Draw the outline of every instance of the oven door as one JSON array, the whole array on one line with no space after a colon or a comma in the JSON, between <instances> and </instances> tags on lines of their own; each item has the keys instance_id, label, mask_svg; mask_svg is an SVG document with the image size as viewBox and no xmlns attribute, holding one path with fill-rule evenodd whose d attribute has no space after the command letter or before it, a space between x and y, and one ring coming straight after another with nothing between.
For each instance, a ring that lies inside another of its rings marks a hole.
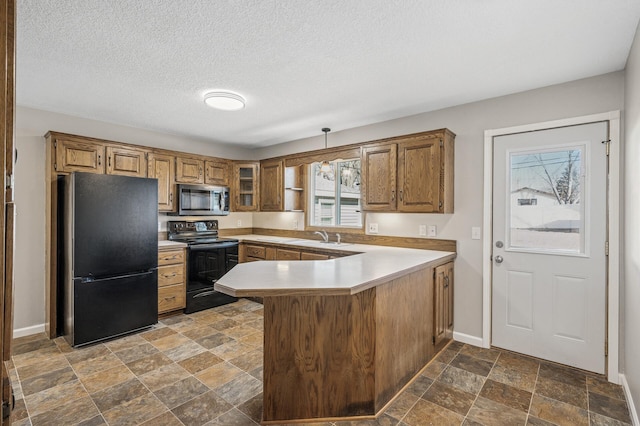
<instances>
[{"instance_id":1,"label":"oven door","mask_svg":"<svg viewBox=\"0 0 640 426\"><path fill-rule=\"evenodd\" d=\"M215 282L227 272L227 259L226 252L228 248L237 250L237 242L231 243L197 244L189 245L188 256L187 298L185 312L190 313L233 302L238 299L213 290Z\"/></svg>"}]
</instances>

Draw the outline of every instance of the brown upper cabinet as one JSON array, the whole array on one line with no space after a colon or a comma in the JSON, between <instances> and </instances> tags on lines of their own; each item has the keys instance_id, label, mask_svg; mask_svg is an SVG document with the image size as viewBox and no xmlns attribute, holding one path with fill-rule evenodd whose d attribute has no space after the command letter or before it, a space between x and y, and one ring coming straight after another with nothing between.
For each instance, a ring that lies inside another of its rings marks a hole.
<instances>
[{"instance_id":1,"label":"brown upper cabinet","mask_svg":"<svg viewBox=\"0 0 640 426\"><path fill-rule=\"evenodd\" d=\"M147 173L147 165L146 152L142 150L125 148L117 146L111 146L107 145L106 150L107 166L106 173L108 174L141 177L146 177Z\"/></svg>"},{"instance_id":2,"label":"brown upper cabinet","mask_svg":"<svg viewBox=\"0 0 640 426\"><path fill-rule=\"evenodd\" d=\"M243 163L238 162L233 164L233 168L232 197L232 207L233 211L258 211L258 192L259 170L259 163Z\"/></svg>"},{"instance_id":3,"label":"brown upper cabinet","mask_svg":"<svg viewBox=\"0 0 640 426\"><path fill-rule=\"evenodd\" d=\"M397 144L384 144L364 147L362 152L361 171L362 178L361 183L361 196L363 210L376 211L390 211L396 209L396 179L397 157Z\"/></svg>"},{"instance_id":4,"label":"brown upper cabinet","mask_svg":"<svg viewBox=\"0 0 640 426\"><path fill-rule=\"evenodd\" d=\"M205 160L187 157L176 157L176 183L185 183L204 184L204 161Z\"/></svg>"},{"instance_id":5,"label":"brown upper cabinet","mask_svg":"<svg viewBox=\"0 0 640 426\"><path fill-rule=\"evenodd\" d=\"M175 195L175 156L153 153L148 153L148 177L158 179L158 211L169 212L175 211L175 204L174 199Z\"/></svg>"},{"instance_id":6,"label":"brown upper cabinet","mask_svg":"<svg viewBox=\"0 0 640 426\"><path fill-rule=\"evenodd\" d=\"M105 167L104 163L105 153L105 146L101 144L82 139L64 135L64 136L49 133L49 137L53 139L55 154L54 170L57 172L76 172L74 171L97 173L105 173Z\"/></svg>"},{"instance_id":7,"label":"brown upper cabinet","mask_svg":"<svg viewBox=\"0 0 640 426\"><path fill-rule=\"evenodd\" d=\"M454 151L455 134L446 129L436 131L421 133L388 139L364 147L362 158L362 205L364 211L387 211L437 213L453 213Z\"/></svg>"},{"instance_id":8,"label":"brown upper cabinet","mask_svg":"<svg viewBox=\"0 0 640 426\"><path fill-rule=\"evenodd\" d=\"M230 170L229 163L225 161L215 161L205 160L205 173L204 182L205 184L227 186L229 185L229 172Z\"/></svg>"},{"instance_id":9,"label":"brown upper cabinet","mask_svg":"<svg viewBox=\"0 0 640 426\"><path fill-rule=\"evenodd\" d=\"M284 186L283 175L283 171L284 165L282 159L272 160L261 161L260 166L260 211L283 211L284 207L283 198L283 190Z\"/></svg>"},{"instance_id":10,"label":"brown upper cabinet","mask_svg":"<svg viewBox=\"0 0 640 426\"><path fill-rule=\"evenodd\" d=\"M50 133L49 138L53 139L55 154L54 171L60 173L83 172L141 177L146 177L147 169L146 151L139 149L101 143L88 138L76 137L69 135Z\"/></svg>"}]
</instances>

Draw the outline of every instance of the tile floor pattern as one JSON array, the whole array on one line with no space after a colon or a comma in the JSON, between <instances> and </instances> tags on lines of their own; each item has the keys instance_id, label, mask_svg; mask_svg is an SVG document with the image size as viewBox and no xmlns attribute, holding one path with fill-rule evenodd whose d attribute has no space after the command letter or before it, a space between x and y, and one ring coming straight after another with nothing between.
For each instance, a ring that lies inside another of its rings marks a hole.
<instances>
[{"instance_id":1,"label":"tile floor pattern","mask_svg":"<svg viewBox=\"0 0 640 426\"><path fill-rule=\"evenodd\" d=\"M14 343L10 374L17 401L12 417L14 425L162 425L257 425L261 419L262 399L263 314L262 305L242 298L236 303L188 315L175 316L163 320L151 330L82 349L71 349L62 338L51 341L41 335L18 339ZM629 425L631 421L622 388L593 375L500 350L489 350L452 342L376 421L316 423L322 425L399 425L403 426L432 425Z\"/></svg>"}]
</instances>

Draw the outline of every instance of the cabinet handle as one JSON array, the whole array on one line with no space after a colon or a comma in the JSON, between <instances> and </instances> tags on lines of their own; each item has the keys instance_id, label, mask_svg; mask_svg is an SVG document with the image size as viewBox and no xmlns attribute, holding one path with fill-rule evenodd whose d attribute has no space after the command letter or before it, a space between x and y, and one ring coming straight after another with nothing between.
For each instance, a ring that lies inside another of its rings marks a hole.
<instances>
[{"instance_id":1,"label":"cabinet handle","mask_svg":"<svg viewBox=\"0 0 640 426\"><path fill-rule=\"evenodd\" d=\"M173 194L171 191L170 196L170 201L172 204L173 200Z\"/></svg>"},{"instance_id":2,"label":"cabinet handle","mask_svg":"<svg viewBox=\"0 0 640 426\"><path fill-rule=\"evenodd\" d=\"M176 276L177 275L175 272L170 275L166 274L167 275L163 275L167 278L171 278Z\"/></svg>"},{"instance_id":3,"label":"cabinet handle","mask_svg":"<svg viewBox=\"0 0 640 426\"><path fill-rule=\"evenodd\" d=\"M203 172L201 167L199 170L200 177L201 175L202 177Z\"/></svg>"},{"instance_id":4,"label":"cabinet handle","mask_svg":"<svg viewBox=\"0 0 640 426\"><path fill-rule=\"evenodd\" d=\"M446 276L444 278L445 283L444 288L448 288L449 286L449 278L450 277Z\"/></svg>"},{"instance_id":5,"label":"cabinet handle","mask_svg":"<svg viewBox=\"0 0 640 426\"><path fill-rule=\"evenodd\" d=\"M395 190L392 190L391 193L391 201L395 201Z\"/></svg>"},{"instance_id":6,"label":"cabinet handle","mask_svg":"<svg viewBox=\"0 0 640 426\"><path fill-rule=\"evenodd\" d=\"M399 197L400 201L403 201L403 192L401 189L399 192Z\"/></svg>"},{"instance_id":7,"label":"cabinet handle","mask_svg":"<svg viewBox=\"0 0 640 426\"><path fill-rule=\"evenodd\" d=\"M170 297L165 297L164 299L165 301L174 300L176 299L176 296L172 296Z\"/></svg>"},{"instance_id":8,"label":"cabinet handle","mask_svg":"<svg viewBox=\"0 0 640 426\"><path fill-rule=\"evenodd\" d=\"M109 156L108 159L108 167L111 168L111 156Z\"/></svg>"},{"instance_id":9,"label":"cabinet handle","mask_svg":"<svg viewBox=\"0 0 640 426\"><path fill-rule=\"evenodd\" d=\"M101 164L101 156L99 153L98 158L98 166L102 165Z\"/></svg>"}]
</instances>

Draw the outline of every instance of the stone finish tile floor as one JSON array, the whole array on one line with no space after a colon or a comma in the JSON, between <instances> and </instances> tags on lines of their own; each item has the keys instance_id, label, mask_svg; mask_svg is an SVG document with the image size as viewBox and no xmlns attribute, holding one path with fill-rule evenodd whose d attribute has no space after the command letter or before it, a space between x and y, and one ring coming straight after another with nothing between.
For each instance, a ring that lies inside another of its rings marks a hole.
<instances>
[{"instance_id":1,"label":"stone finish tile floor","mask_svg":"<svg viewBox=\"0 0 640 426\"><path fill-rule=\"evenodd\" d=\"M242 298L236 303L188 315L179 315L163 319L150 330L79 349L70 348L62 338L49 340L43 334L16 339L13 345L13 356L8 366L16 400L11 423L16 426L69 425L226 425L258 425L261 419L262 401L263 305ZM343 426L378 425L382 426L459 425L553 425L618 426L632 424L622 388L609 383L599 376L497 349L483 349L452 341L377 419L348 422L322 422L315 425Z\"/></svg>"}]
</instances>

